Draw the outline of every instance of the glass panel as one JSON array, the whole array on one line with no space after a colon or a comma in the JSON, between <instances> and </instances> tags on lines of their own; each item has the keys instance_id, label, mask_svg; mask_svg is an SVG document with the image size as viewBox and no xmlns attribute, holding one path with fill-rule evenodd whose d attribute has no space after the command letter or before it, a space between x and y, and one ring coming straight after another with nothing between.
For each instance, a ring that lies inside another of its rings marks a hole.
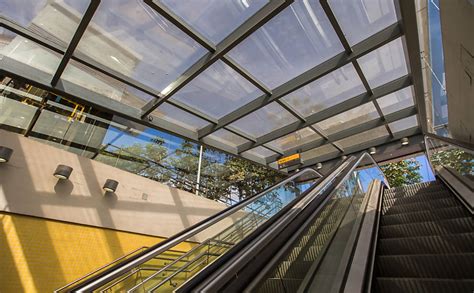
<instances>
[{"instance_id":1,"label":"glass panel","mask_svg":"<svg viewBox=\"0 0 474 293\"><path fill-rule=\"evenodd\" d=\"M340 103L366 91L355 69L352 64L348 64L291 93L282 98L294 108L306 117L312 114L320 112L322 110Z\"/></svg>"},{"instance_id":2,"label":"glass panel","mask_svg":"<svg viewBox=\"0 0 474 293\"><path fill-rule=\"evenodd\" d=\"M339 114L323 121L317 123L317 126L324 130L327 135L329 135L348 129L352 127L357 126L369 121L380 118L376 108L372 102L370 102Z\"/></svg>"},{"instance_id":3,"label":"glass panel","mask_svg":"<svg viewBox=\"0 0 474 293\"><path fill-rule=\"evenodd\" d=\"M414 101L413 97L414 97L413 87L408 87L403 89L385 96L381 98L377 99L377 101L384 115L390 114L409 107L414 105Z\"/></svg>"},{"instance_id":4,"label":"glass panel","mask_svg":"<svg viewBox=\"0 0 474 293\"><path fill-rule=\"evenodd\" d=\"M260 146L257 147L252 149L251 149L243 153L243 154L247 153L254 156L262 158L266 158L276 154L276 153L264 147Z\"/></svg>"},{"instance_id":5,"label":"glass panel","mask_svg":"<svg viewBox=\"0 0 474 293\"><path fill-rule=\"evenodd\" d=\"M280 128L298 120L296 118L282 107L275 102L274 102L258 110L253 112L242 118L230 124L230 126L239 130L256 138L272 131Z\"/></svg>"},{"instance_id":6,"label":"glass panel","mask_svg":"<svg viewBox=\"0 0 474 293\"><path fill-rule=\"evenodd\" d=\"M243 23L247 19L265 5L269 1L263 0L253 0L233 1L211 0L187 1L165 0L160 0L175 13L181 17L195 28L209 40L216 44L223 39Z\"/></svg>"},{"instance_id":7,"label":"glass panel","mask_svg":"<svg viewBox=\"0 0 474 293\"><path fill-rule=\"evenodd\" d=\"M309 170L304 173L300 173L295 178L291 178L260 194L252 197L243 208L234 211L228 216L222 219L216 218L217 222L204 230L188 238L162 253L155 252L153 258L135 267L131 274L112 281L98 289L105 291L152 291L169 292L182 284L236 245L297 197L314 186L313 182L317 180L313 171ZM183 247L187 248L185 252L170 259L169 254L174 251L182 251ZM305 177L309 172L313 173L309 180Z\"/></svg>"},{"instance_id":8,"label":"glass panel","mask_svg":"<svg viewBox=\"0 0 474 293\"><path fill-rule=\"evenodd\" d=\"M15 0L11 1L0 1L0 15L14 21L24 27L66 48L76 30L78 25L90 2L89 0L71 0L67 1L57 0Z\"/></svg>"},{"instance_id":9,"label":"glass panel","mask_svg":"<svg viewBox=\"0 0 474 293\"><path fill-rule=\"evenodd\" d=\"M202 47L175 26L159 15L142 1L115 0L117 1L106 0L101 2L92 20L80 42L76 50L102 64L107 67L139 81L144 84L159 91L166 92L165 88L173 82L188 68L207 52Z\"/></svg>"},{"instance_id":10,"label":"glass panel","mask_svg":"<svg viewBox=\"0 0 474 293\"><path fill-rule=\"evenodd\" d=\"M345 138L335 142L339 145L344 149L346 148L353 147L366 142L370 142L376 139L389 136L389 134L385 126L381 126L346 138Z\"/></svg>"},{"instance_id":11,"label":"glass panel","mask_svg":"<svg viewBox=\"0 0 474 293\"><path fill-rule=\"evenodd\" d=\"M228 54L258 79L269 87L274 88L343 51L343 47L340 42L318 1L295 1L291 6L285 9L233 49Z\"/></svg>"},{"instance_id":12,"label":"glass panel","mask_svg":"<svg viewBox=\"0 0 474 293\"><path fill-rule=\"evenodd\" d=\"M217 119L231 112L239 107L244 105L263 93L222 61L217 61L188 84L177 93L172 98L183 102Z\"/></svg>"},{"instance_id":13,"label":"glass panel","mask_svg":"<svg viewBox=\"0 0 474 293\"><path fill-rule=\"evenodd\" d=\"M167 121L171 123L175 124L190 130L196 131L201 128L207 126L209 122L189 113L182 110L168 103L164 103L153 111L151 115Z\"/></svg>"},{"instance_id":14,"label":"glass panel","mask_svg":"<svg viewBox=\"0 0 474 293\"><path fill-rule=\"evenodd\" d=\"M366 0L356 1L330 0L329 2L338 22L341 27L348 42L352 45L356 44L370 36L398 21L393 0Z\"/></svg>"},{"instance_id":15,"label":"glass panel","mask_svg":"<svg viewBox=\"0 0 474 293\"><path fill-rule=\"evenodd\" d=\"M75 84L97 93L104 96L120 102L127 105L138 109L144 106L148 102L156 98L148 94L101 73L81 64L73 60L70 60L61 78Z\"/></svg>"},{"instance_id":16,"label":"glass panel","mask_svg":"<svg viewBox=\"0 0 474 293\"><path fill-rule=\"evenodd\" d=\"M374 88L408 74L407 63L407 58L405 54L404 44L401 37L377 49L358 59L361 68L370 86Z\"/></svg>"},{"instance_id":17,"label":"glass panel","mask_svg":"<svg viewBox=\"0 0 474 293\"><path fill-rule=\"evenodd\" d=\"M332 145L330 144L326 144L322 146L302 153L301 157L303 162L310 159L318 158L329 155L339 153L339 150Z\"/></svg>"},{"instance_id":18,"label":"glass panel","mask_svg":"<svg viewBox=\"0 0 474 293\"><path fill-rule=\"evenodd\" d=\"M322 137L313 130L308 127L299 130L295 132L282 137L266 144L269 146L282 152L285 152L289 150L303 145L310 142L322 140Z\"/></svg>"},{"instance_id":19,"label":"glass panel","mask_svg":"<svg viewBox=\"0 0 474 293\"><path fill-rule=\"evenodd\" d=\"M18 81L10 80L6 83L4 79L4 83L0 85L0 128L5 128L17 132L22 132L27 129L35 113L37 108L35 105L41 101L41 97L36 96L29 93L30 86ZM10 127L16 128L12 130Z\"/></svg>"},{"instance_id":20,"label":"glass panel","mask_svg":"<svg viewBox=\"0 0 474 293\"><path fill-rule=\"evenodd\" d=\"M231 146L236 147L240 145L249 141L249 140L246 139L242 137L224 129L217 130L219 131L214 132L206 137L225 144Z\"/></svg>"},{"instance_id":21,"label":"glass panel","mask_svg":"<svg viewBox=\"0 0 474 293\"><path fill-rule=\"evenodd\" d=\"M353 171L331 192L319 211L315 211L304 224L298 227L298 234L289 242L285 243L285 250L279 251L280 255L274 264L256 287L247 288L248 291L257 292L329 292L324 288L329 288L336 283L341 271L347 268L343 258L352 252L354 247L352 236L359 231L366 207L362 204L369 194L369 187L377 183L386 181L380 168L365 156L366 160L360 163L363 167ZM317 269L310 265L318 261L320 265ZM235 278L240 278L237 273ZM317 192L316 197L321 194Z\"/></svg>"},{"instance_id":22,"label":"glass panel","mask_svg":"<svg viewBox=\"0 0 474 293\"><path fill-rule=\"evenodd\" d=\"M418 122L417 117L418 116L414 115L412 116L395 121L396 122L389 123L389 126L392 132L393 133L394 133L398 132L418 126Z\"/></svg>"},{"instance_id":23,"label":"glass panel","mask_svg":"<svg viewBox=\"0 0 474 293\"><path fill-rule=\"evenodd\" d=\"M468 186L474 186L474 151L456 145L445 141L430 137L425 137L428 158L434 170L439 171L441 167L445 167L458 178L462 180Z\"/></svg>"},{"instance_id":24,"label":"glass panel","mask_svg":"<svg viewBox=\"0 0 474 293\"><path fill-rule=\"evenodd\" d=\"M0 61L4 60L14 64L18 62L24 67L24 65L29 66L40 71L47 73L52 76L55 72L61 60L61 56L52 51L20 36L12 32L0 27Z\"/></svg>"}]
</instances>

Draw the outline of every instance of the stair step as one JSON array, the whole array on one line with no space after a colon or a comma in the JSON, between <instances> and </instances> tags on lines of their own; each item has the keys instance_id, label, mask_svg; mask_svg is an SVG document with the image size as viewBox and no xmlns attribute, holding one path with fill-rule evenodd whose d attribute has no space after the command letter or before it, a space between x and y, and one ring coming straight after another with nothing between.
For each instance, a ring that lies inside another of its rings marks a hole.
<instances>
[{"instance_id":1,"label":"stair step","mask_svg":"<svg viewBox=\"0 0 474 293\"><path fill-rule=\"evenodd\" d=\"M386 195L390 197L402 197L411 196L420 192L430 192L440 190L447 190L447 189L443 184L436 182L437 183L426 185L421 185L417 184L408 186L399 187L387 189L384 191L384 195Z\"/></svg>"},{"instance_id":2,"label":"stair step","mask_svg":"<svg viewBox=\"0 0 474 293\"><path fill-rule=\"evenodd\" d=\"M283 261L279 266L279 272L281 277L286 278L295 279L299 279L299 278L303 279L308 271L313 262L309 261L292 261L294 262L287 261ZM273 276L276 277L278 276Z\"/></svg>"},{"instance_id":3,"label":"stair step","mask_svg":"<svg viewBox=\"0 0 474 293\"><path fill-rule=\"evenodd\" d=\"M419 222L423 222L440 220L457 218L468 217L470 213L462 206L454 206L456 207L451 207L433 210L426 210L414 212L385 215L381 219L381 226L404 224Z\"/></svg>"},{"instance_id":4,"label":"stair step","mask_svg":"<svg viewBox=\"0 0 474 293\"><path fill-rule=\"evenodd\" d=\"M376 278L374 292L398 293L402 292L407 293L448 293L461 292L472 293L474 286L474 279L441 279L419 278Z\"/></svg>"},{"instance_id":5,"label":"stair step","mask_svg":"<svg viewBox=\"0 0 474 293\"><path fill-rule=\"evenodd\" d=\"M404 213L415 212L425 210L432 210L436 209L450 207L459 206L462 204L453 197L451 198L445 198L407 204L403 204L392 206L386 206L382 208L382 215L388 215Z\"/></svg>"},{"instance_id":6,"label":"stair step","mask_svg":"<svg viewBox=\"0 0 474 293\"><path fill-rule=\"evenodd\" d=\"M468 233L474 231L474 222L472 217L466 217L462 218L416 223L395 225L383 226L380 227L380 239L425 236L434 236L461 233Z\"/></svg>"},{"instance_id":7,"label":"stair step","mask_svg":"<svg viewBox=\"0 0 474 293\"><path fill-rule=\"evenodd\" d=\"M403 204L407 204L419 202L423 202L438 199L448 198L452 198L454 196L448 192L450 191L445 190L443 191L438 191L427 193L419 193L415 195L411 196L395 198L388 198L384 196L383 205L385 207Z\"/></svg>"},{"instance_id":8,"label":"stair step","mask_svg":"<svg viewBox=\"0 0 474 293\"><path fill-rule=\"evenodd\" d=\"M268 278L262 285L258 290L258 292L264 293L285 292L297 292L298 289L302 281L301 279L288 279L272 278Z\"/></svg>"},{"instance_id":9,"label":"stair step","mask_svg":"<svg viewBox=\"0 0 474 293\"><path fill-rule=\"evenodd\" d=\"M469 233L457 234L450 235L401 238L381 239L377 245L378 255L400 255L423 254L463 253L474 253L474 232Z\"/></svg>"},{"instance_id":10,"label":"stair step","mask_svg":"<svg viewBox=\"0 0 474 293\"><path fill-rule=\"evenodd\" d=\"M376 262L377 276L381 277L426 278L468 279L474 279L474 253L462 253L460 254L455 254L433 255L429 254L423 255L407 255L385 256L376 256Z\"/></svg>"}]
</instances>

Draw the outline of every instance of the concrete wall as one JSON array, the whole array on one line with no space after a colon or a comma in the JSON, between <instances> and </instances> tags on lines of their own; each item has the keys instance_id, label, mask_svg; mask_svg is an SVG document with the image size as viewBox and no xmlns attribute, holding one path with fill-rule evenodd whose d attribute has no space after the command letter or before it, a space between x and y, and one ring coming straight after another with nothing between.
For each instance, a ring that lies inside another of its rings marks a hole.
<instances>
[{"instance_id":1,"label":"concrete wall","mask_svg":"<svg viewBox=\"0 0 474 293\"><path fill-rule=\"evenodd\" d=\"M194 224L218 212L227 206L189 193L74 154L13 133L0 130L0 144L14 149L14 153L9 163L0 165L0 211L9 212L100 227L164 237L169 237ZM74 168L69 181L59 182L52 174L58 164L64 164ZM107 178L116 180L120 183L115 194L104 195L102 187ZM217 229L194 239L199 241L216 233ZM219 227L230 225L230 219Z\"/></svg>"}]
</instances>

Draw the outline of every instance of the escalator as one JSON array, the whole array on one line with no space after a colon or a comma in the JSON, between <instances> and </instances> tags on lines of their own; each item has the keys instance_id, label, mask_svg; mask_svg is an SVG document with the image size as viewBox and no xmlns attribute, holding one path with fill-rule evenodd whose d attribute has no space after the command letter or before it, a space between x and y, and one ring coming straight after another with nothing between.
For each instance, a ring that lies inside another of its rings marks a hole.
<instances>
[{"instance_id":1,"label":"escalator","mask_svg":"<svg viewBox=\"0 0 474 293\"><path fill-rule=\"evenodd\" d=\"M472 215L472 181L474 157L470 149L462 148L467 154L458 165L444 163L436 165L436 155L442 155L459 146L438 138L426 142L428 156L436 173L436 181L391 189L382 171L369 154L365 153L347 159L322 178L314 179L314 171L304 170L269 189L230 208L137 255L103 270L70 286L62 291L88 292L331 292L474 292L474 221ZM153 260L186 241L196 243L192 249L169 262L151 270L145 270Z\"/></svg>"}]
</instances>

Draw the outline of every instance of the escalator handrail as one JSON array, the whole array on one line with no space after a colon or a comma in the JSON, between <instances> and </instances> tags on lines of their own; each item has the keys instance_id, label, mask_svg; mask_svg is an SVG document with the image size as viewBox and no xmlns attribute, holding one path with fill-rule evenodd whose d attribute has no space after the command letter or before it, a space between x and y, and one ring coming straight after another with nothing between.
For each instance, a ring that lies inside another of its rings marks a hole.
<instances>
[{"instance_id":1,"label":"escalator handrail","mask_svg":"<svg viewBox=\"0 0 474 293\"><path fill-rule=\"evenodd\" d=\"M430 138L442 141L451 145L455 146L468 152L472 154L474 154L474 145L460 141L451 138L439 136L431 133L426 133L425 136L425 140L426 140L427 137ZM425 146L428 150L428 146L425 141L425 144Z\"/></svg>"},{"instance_id":2,"label":"escalator handrail","mask_svg":"<svg viewBox=\"0 0 474 293\"><path fill-rule=\"evenodd\" d=\"M275 189L285 184L307 172L312 172L320 177L321 174L315 170L310 168L305 168L282 181L277 183L263 191L253 196L247 198L234 205L231 206L182 231L167 239L128 259L123 262L116 264L108 269L90 278L88 278L75 285L68 291L75 292L89 292L100 287L114 279L124 274L134 267L144 263L155 256L168 250L195 235L248 205Z\"/></svg>"},{"instance_id":3,"label":"escalator handrail","mask_svg":"<svg viewBox=\"0 0 474 293\"><path fill-rule=\"evenodd\" d=\"M367 152L360 154L357 158L351 157L348 160L354 159L350 163L340 170L336 170L330 175L325 178L326 183L321 182L313 191L304 198L295 204L296 209L292 218L287 213L280 218L275 220L269 228L255 236L251 243L240 249L241 251L234 254L236 255L226 262L225 266L221 266L221 271L217 270L213 272L209 271L204 279L207 280L207 284L202 284L197 291L214 292L220 284L224 284L242 268L248 260L253 258L252 250L259 250L257 243L263 243L267 239L271 238L274 230L287 225L289 221L302 212L312 201L316 199L322 194L329 190L328 197L337 188L346 181L355 169L361 164L362 160L368 158L380 169L375 161ZM185 290L189 290L193 286L192 281L189 281ZM337 177L343 174L342 178ZM242 281L247 283L248 280ZM328 184L328 187L323 186ZM237 247L233 250L236 251Z\"/></svg>"}]
</instances>

